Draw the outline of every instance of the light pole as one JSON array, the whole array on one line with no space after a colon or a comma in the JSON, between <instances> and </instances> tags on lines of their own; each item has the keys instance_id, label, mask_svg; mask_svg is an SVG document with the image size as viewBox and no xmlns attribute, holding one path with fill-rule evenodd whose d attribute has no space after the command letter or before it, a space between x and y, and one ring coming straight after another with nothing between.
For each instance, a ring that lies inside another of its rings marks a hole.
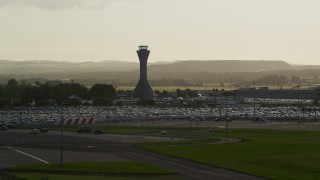
<instances>
[{"instance_id":1,"label":"light pole","mask_svg":"<svg viewBox=\"0 0 320 180\"><path fill-rule=\"evenodd\" d=\"M255 81L254 84L254 120L256 120L256 92Z\"/></svg>"},{"instance_id":2,"label":"light pole","mask_svg":"<svg viewBox=\"0 0 320 180\"><path fill-rule=\"evenodd\" d=\"M109 109L107 107L107 127L109 127Z\"/></svg>"},{"instance_id":3,"label":"light pole","mask_svg":"<svg viewBox=\"0 0 320 180\"><path fill-rule=\"evenodd\" d=\"M225 136L227 139L228 135L228 121L227 116L228 110L227 109L228 101L226 96L225 99L225 109L226 107L225 114Z\"/></svg>"},{"instance_id":4,"label":"light pole","mask_svg":"<svg viewBox=\"0 0 320 180\"><path fill-rule=\"evenodd\" d=\"M63 166L63 125L64 121L63 114L63 103L62 101L61 108L61 114L60 129L60 166Z\"/></svg>"},{"instance_id":5,"label":"light pole","mask_svg":"<svg viewBox=\"0 0 320 180\"><path fill-rule=\"evenodd\" d=\"M21 95L20 93L19 104L19 122L22 123L21 120L22 122L22 117L21 106L22 102L21 104Z\"/></svg>"},{"instance_id":6,"label":"light pole","mask_svg":"<svg viewBox=\"0 0 320 180\"><path fill-rule=\"evenodd\" d=\"M297 92L298 96L297 99L298 97L298 121L300 121L301 112L299 111L302 111L300 101L301 103L300 98L300 85L297 85L298 93Z\"/></svg>"}]
</instances>

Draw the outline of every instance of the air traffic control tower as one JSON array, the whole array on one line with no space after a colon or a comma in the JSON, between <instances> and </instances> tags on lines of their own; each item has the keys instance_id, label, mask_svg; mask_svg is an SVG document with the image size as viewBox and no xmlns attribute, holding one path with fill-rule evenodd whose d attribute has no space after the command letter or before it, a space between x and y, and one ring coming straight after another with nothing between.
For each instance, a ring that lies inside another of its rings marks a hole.
<instances>
[{"instance_id":1,"label":"air traffic control tower","mask_svg":"<svg viewBox=\"0 0 320 180\"><path fill-rule=\"evenodd\" d=\"M148 50L148 46L143 46L142 44L137 51L140 63L140 78L138 83L135 88L133 93L134 97L136 97L142 99L151 99L154 97L154 93L147 79L147 64L148 58L150 51Z\"/></svg>"}]
</instances>

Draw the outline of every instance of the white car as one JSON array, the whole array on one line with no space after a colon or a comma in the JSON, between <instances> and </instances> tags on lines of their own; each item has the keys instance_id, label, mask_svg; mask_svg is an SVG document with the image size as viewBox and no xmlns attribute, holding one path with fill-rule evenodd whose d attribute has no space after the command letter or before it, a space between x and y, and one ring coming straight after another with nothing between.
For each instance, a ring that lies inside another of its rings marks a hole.
<instances>
[{"instance_id":1,"label":"white car","mask_svg":"<svg viewBox=\"0 0 320 180\"><path fill-rule=\"evenodd\" d=\"M37 129L32 129L29 134L39 134L39 130Z\"/></svg>"}]
</instances>

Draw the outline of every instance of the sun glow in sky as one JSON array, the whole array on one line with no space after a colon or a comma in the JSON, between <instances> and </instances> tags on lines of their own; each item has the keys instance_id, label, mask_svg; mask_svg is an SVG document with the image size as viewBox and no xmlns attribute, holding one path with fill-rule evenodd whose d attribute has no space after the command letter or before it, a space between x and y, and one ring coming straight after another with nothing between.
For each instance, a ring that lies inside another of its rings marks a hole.
<instances>
[{"instance_id":1,"label":"sun glow in sky","mask_svg":"<svg viewBox=\"0 0 320 180\"><path fill-rule=\"evenodd\" d=\"M17 60L29 60L86 61L119 60L128 61L137 61L136 49L142 44L149 45L151 61L198 60L283 60L292 64L320 64L320 0L314 0L0 0L0 59Z\"/></svg>"}]
</instances>

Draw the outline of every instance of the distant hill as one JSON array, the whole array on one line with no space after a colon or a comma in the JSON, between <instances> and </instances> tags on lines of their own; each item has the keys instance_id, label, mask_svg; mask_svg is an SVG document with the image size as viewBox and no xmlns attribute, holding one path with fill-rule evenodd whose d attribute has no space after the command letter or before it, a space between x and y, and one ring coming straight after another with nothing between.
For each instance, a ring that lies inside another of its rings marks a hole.
<instances>
[{"instance_id":1,"label":"distant hill","mask_svg":"<svg viewBox=\"0 0 320 180\"><path fill-rule=\"evenodd\" d=\"M0 74L4 78L10 77L19 78L36 78L40 77L51 78L74 78L81 79L79 78L106 79L135 79L139 78L139 62L113 61L90 62L90 61L83 62L51 61L45 60L23 61L18 61L0 60ZM205 73L222 73L245 72L271 72L303 70L310 69L319 70L320 66L313 66L291 65L283 61L257 60L256 61L250 60L223 60L201 61L196 61L191 61L159 62L149 62L148 73L149 78L155 79L168 78L180 78L191 77L195 74L202 74L203 77L206 77Z\"/></svg>"},{"instance_id":2,"label":"distant hill","mask_svg":"<svg viewBox=\"0 0 320 180\"><path fill-rule=\"evenodd\" d=\"M127 71L138 70L139 66L139 62L113 61L89 62L91 61L84 62L80 62L76 63L63 61L57 62L59 61L38 60L30 61L16 61L0 60L0 74L41 74L46 73L48 74L64 72L74 73L89 72L122 71ZM235 60L221 60L217 61L187 61L165 62L157 62L149 63L149 72L227 72L250 71L267 71L284 70L288 70L293 69L291 65L283 61L257 61Z\"/></svg>"},{"instance_id":3,"label":"distant hill","mask_svg":"<svg viewBox=\"0 0 320 180\"><path fill-rule=\"evenodd\" d=\"M284 76L290 79L294 75L306 79L313 79L315 83L320 77L320 66L296 65L291 65L283 61L269 61L229 60L214 60L212 61L186 61L164 62L149 62L148 75L150 83L167 85L186 84L201 85L204 83L219 83L223 82L230 83L238 83L250 82L268 75L273 75ZM26 82L31 82L38 81L45 82L52 79L71 79L89 86L97 82L104 83L110 83L116 85L127 85L134 86L139 78L139 62L113 61L89 62L80 62L76 63L63 61L62 62L41 60L33 61L14 61L0 60L0 84L7 83L8 79L15 78L18 80L26 80Z\"/></svg>"},{"instance_id":4,"label":"distant hill","mask_svg":"<svg viewBox=\"0 0 320 180\"><path fill-rule=\"evenodd\" d=\"M292 67L292 69L297 70L303 70L310 69L319 70L320 69L320 65L291 65Z\"/></svg>"},{"instance_id":5,"label":"distant hill","mask_svg":"<svg viewBox=\"0 0 320 180\"><path fill-rule=\"evenodd\" d=\"M213 72L239 72L239 71L243 72L248 71L268 71L285 70L289 70L292 68L291 65L283 61L265 61L233 60L214 60L210 61L179 61L171 64L155 65L149 65L149 71L156 72Z\"/></svg>"},{"instance_id":6,"label":"distant hill","mask_svg":"<svg viewBox=\"0 0 320 180\"><path fill-rule=\"evenodd\" d=\"M129 71L134 70L139 68L139 64L137 63L121 61L112 61L90 62L90 61L74 63L73 62L61 61L60 62L56 61L41 60L27 61L16 61L0 60L0 74L43 74L43 73L47 74L65 72L75 73L76 72L86 72L109 71Z\"/></svg>"}]
</instances>

